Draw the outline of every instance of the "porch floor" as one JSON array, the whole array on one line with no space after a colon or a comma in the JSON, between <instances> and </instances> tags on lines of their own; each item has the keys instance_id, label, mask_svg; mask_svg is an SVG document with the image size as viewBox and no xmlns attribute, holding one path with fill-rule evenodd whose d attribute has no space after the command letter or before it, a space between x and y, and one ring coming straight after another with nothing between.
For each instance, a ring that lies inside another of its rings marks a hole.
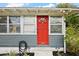
<instances>
[{"instance_id":1,"label":"porch floor","mask_svg":"<svg viewBox=\"0 0 79 59\"><path fill-rule=\"evenodd\" d=\"M53 52L52 54L53 51L57 51L57 49L50 47L32 47L26 50L29 52L34 52L34 55L37 56L53 56ZM19 48L17 47L0 47L0 54L7 53L9 53L11 51L15 51L17 54L19 52ZM63 51L63 48L60 48L59 51Z\"/></svg>"}]
</instances>

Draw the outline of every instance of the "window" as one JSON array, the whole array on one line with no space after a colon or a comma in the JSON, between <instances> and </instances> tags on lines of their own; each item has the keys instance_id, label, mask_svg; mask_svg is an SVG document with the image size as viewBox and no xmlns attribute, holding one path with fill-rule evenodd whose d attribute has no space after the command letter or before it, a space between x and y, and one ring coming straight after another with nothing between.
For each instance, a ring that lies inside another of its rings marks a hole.
<instances>
[{"instance_id":1,"label":"window","mask_svg":"<svg viewBox=\"0 0 79 59\"><path fill-rule=\"evenodd\" d=\"M24 32L27 33L35 33L35 26L30 24L28 25L24 25Z\"/></svg>"},{"instance_id":2,"label":"window","mask_svg":"<svg viewBox=\"0 0 79 59\"><path fill-rule=\"evenodd\" d=\"M35 18L36 17L30 16L26 16L28 17L24 17L24 21L23 24L24 22L23 28L23 32L26 33L35 33L36 32L36 28L35 21L36 23Z\"/></svg>"},{"instance_id":3,"label":"window","mask_svg":"<svg viewBox=\"0 0 79 59\"><path fill-rule=\"evenodd\" d=\"M53 33L62 33L62 17L58 16L51 16L50 19L50 32Z\"/></svg>"},{"instance_id":4,"label":"window","mask_svg":"<svg viewBox=\"0 0 79 59\"><path fill-rule=\"evenodd\" d=\"M51 33L62 33L62 25L51 25Z\"/></svg>"},{"instance_id":5,"label":"window","mask_svg":"<svg viewBox=\"0 0 79 59\"><path fill-rule=\"evenodd\" d=\"M54 16L53 18L52 16L50 20L52 21L49 23L54 24L62 24L62 17L58 16L59 17Z\"/></svg>"},{"instance_id":6,"label":"window","mask_svg":"<svg viewBox=\"0 0 79 59\"><path fill-rule=\"evenodd\" d=\"M0 33L15 33L13 34L20 33L36 33L36 20L34 16L29 16L25 17L25 16L21 18L19 17L21 16L1 16L0 19Z\"/></svg>"},{"instance_id":7,"label":"window","mask_svg":"<svg viewBox=\"0 0 79 59\"><path fill-rule=\"evenodd\" d=\"M5 16L0 16L0 33L6 33L7 31L7 17Z\"/></svg>"},{"instance_id":8,"label":"window","mask_svg":"<svg viewBox=\"0 0 79 59\"><path fill-rule=\"evenodd\" d=\"M9 19L9 32L12 33L20 33L20 17L18 16L10 16Z\"/></svg>"}]
</instances>

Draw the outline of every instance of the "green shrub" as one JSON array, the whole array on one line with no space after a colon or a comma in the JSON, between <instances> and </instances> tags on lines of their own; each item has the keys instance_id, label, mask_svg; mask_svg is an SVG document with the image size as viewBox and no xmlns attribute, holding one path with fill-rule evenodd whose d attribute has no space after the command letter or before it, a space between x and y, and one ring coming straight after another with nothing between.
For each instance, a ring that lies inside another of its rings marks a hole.
<instances>
[{"instance_id":1,"label":"green shrub","mask_svg":"<svg viewBox=\"0 0 79 59\"><path fill-rule=\"evenodd\" d=\"M73 53L75 53L77 56L79 53L79 34L72 26L68 26L70 27L67 27L66 34L66 39L65 37L66 41L67 51Z\"/></svg>"},{"instance_id":2,"label":"green shrub","mask_svg":"<svg viewBox=\"0 0 79 59\"><path fill-rule=\"evenodd\" d=\"M10 51L9 56L17 56L19 54L14 51ZM24 56L28 56L27 53L27 51L26 50L25 52L21 54Z\"/></svg>"},{"instance_id":3,"label":"green shrub","mask_svg":"<svg viewBox=\"0 0 79 59\"><path fill-rule=\"evenodd\" d=\"M14 51L10 51L9 56L16 56L16 52Z\"/></svg>"}]
</instances>

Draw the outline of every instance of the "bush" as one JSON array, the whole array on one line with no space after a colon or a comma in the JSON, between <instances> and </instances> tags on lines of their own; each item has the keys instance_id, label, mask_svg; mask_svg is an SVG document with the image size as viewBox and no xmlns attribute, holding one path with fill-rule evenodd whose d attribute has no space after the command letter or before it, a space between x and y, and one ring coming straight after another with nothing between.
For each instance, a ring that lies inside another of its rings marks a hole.
<instances>
[{"instance_id":1,"label":"bush","mask_svg":"<svg viewBox=\"0 0 79 59\"><path fill-rule=\"evenodd\" d=\"M65 37L66 40L67 52L73 53L77 55L79 55L79 35L77 31L76 33L76 31L72 26L68 26L70 27L67 27L66 38Z\"/></svg>"},{"instance_id":2,"label":"bush","mask_svg":"<svg viewBox=\"0 0 79 59\"><path fill-rule=\"evenodd\" d=\"M10 51L9 56L16 56L16 52L14 51Z\"/></svg>"},{"instance_id":3,"label":"bush","mask_svg":"<svg viewBox=\"0 0 79 59\"><path fill-rule=\"evenodd\" d=\"M26 50L25 52L20 54L21 53L17 53L14 51L9 51L11 52L7 55L10 56L28 56Z\"/></svg>"}]
</instances>

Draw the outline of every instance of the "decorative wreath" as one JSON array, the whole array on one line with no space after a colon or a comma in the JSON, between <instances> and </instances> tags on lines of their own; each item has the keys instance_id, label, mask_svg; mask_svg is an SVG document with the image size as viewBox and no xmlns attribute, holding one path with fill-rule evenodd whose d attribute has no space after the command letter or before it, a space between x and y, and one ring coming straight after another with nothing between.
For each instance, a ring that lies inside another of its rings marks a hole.
<instances>
[{"instance_id":1,"label":"decorative wreath","mask_svg":"<svg viewBox=\"0 0 79 59\"><path fill-rule=\"evenodd\" d=\"M43 22L42 23L46 22L46 20L43 16L42 18L40 18L39 22Z\"/></svg>"}]
</instances>

